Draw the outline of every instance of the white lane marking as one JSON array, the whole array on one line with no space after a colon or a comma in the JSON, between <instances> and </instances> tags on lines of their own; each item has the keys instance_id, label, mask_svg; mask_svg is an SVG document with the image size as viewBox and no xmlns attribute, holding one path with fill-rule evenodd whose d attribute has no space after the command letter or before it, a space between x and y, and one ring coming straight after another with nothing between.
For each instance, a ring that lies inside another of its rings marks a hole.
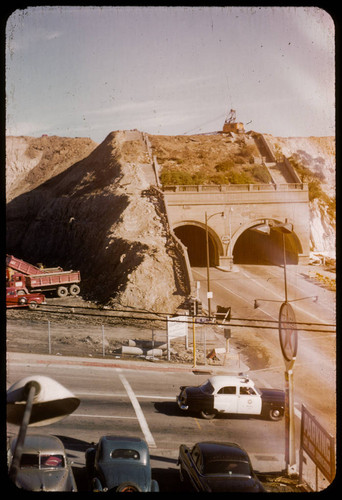
<instances>
[{"instance_id":1,"label":"white lane marking","mask_svg":"<svg viewBox=\"0 0 342 500\"><path fill-rule=\"evenodd\" d=\"M147 423L136 396L128 381L122 373L120 368L117 368L116 370L122 383L125 388L129 398L130 398L132 405L134 409L140 425L142 431L145 437L147 443L150 447L157 448L153 437L150 431Z\"/></svg>"}]
</instances>

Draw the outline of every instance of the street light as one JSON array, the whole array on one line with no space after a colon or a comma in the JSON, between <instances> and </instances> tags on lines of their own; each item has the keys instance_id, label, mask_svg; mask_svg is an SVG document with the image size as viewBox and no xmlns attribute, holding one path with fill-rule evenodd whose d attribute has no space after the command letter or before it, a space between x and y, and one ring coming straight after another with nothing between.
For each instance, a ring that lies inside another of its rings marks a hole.
<instances>
[{"instance_id":1,"label":"street light","mask_svg":"<svg viewBox=\"0 0 342 500\"><path fill-rule=\"evenodd\" d=\"M28 426L43 426L57 421L72 413L79 406L80 402L79 398L75 397L70 391L51 378L39 375L33 375L20 380L13 384L7 391L7 422L20 426L17 440L9 473L10 478L15 482L17 472L19 468L22 451Z\"/></svg>"},{"instance_id":2,"label":"street light","mask_svg":"<svg viewBox=\"0 0 342 500\"><path fill-rule=\"evenodd\" d=\"M208 217L206 211L205 213L205 217L206 239L206 254L207 276L207 294L208 306L208 310L209 320L211 317L211 303L212 293L210 289L210 265L209 244L208 222L213 216L220 215L225 218L225 215L223 211L222 212L218 212L213 214Z\"/></svg>"},{"instance_id":3,"label":"street light","mask_svg":"<svg viewBox=\"0 0 342 500\"><path fill-rule=\"evenodd\" d=\"M271 229L282 233L284 274L285 300L281 305L279 313L279 336L280 344L286 369L285 374L285 460L288 474L295 473L296 466L295 445L295 429L293 383L293 368L296 358L298 341L295 314L288 301L286 266L286 246L285 235L293 233L293 225L285 219L285 223L276 223L271 226L265 219L264 223L251 229L259 232L270 235ZM254 308L258 307L258 300L255 299Z\"/></svg>"}]
</instances>

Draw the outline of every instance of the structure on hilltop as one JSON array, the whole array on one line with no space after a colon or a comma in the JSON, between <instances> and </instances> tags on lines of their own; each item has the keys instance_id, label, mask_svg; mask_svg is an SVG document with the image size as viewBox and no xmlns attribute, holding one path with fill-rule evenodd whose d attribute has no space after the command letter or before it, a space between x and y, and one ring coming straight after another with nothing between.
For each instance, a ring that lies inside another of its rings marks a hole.
<instances>
[{"instance_id":1,"label":"structure on hilltop","mask_svg":"<svg viewBox=\"0 0 342 500\"><path fill-rule=\"evenodd\" d=\"M241 122L237 122L236 119L236 111L233 109L231 109L226 119L225 120L223 127L223 133L233 132L238 133L243 133L245 132L244 128L244 124Z\"/></svg>"}]
</instances>

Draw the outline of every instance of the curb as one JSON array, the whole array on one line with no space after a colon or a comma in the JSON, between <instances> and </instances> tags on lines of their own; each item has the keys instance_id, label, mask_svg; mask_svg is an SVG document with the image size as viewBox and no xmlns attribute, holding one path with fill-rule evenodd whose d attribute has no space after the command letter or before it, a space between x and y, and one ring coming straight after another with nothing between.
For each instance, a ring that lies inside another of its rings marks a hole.
<instances>
[{"instance_id":1,"label":"curb","mask_svg":"<svg viewBox=\"0 0 342 500\"><path fill-rule=\"evenodd\" d=\"M90 367L111 368L121 368L135 370L162 371L169 372L183 372L192 373L200 375L223 374L243 372L249 371L249 367L243 363L238 363L233 359L228 359L224 365L206 365L192 366L190 365L148 360L144 361L124 359L117 359L89 358L70 356L60 356L45 354L47 355L28 353L20 353L7 351L7 364L23 361L28 362L38 365L46 364L63 365L70 365Z\"/></svg>"}]
</instances>

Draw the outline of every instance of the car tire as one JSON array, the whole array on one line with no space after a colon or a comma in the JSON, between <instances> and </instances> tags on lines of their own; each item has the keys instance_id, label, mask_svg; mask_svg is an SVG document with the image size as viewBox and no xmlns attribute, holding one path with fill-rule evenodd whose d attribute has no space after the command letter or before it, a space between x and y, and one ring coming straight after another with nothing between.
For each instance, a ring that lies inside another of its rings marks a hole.
<instances>
[{"instance_id":1,"label":"car tire","mask_svg":"<svg viewBox=\"0 0 342 500\"><path fill-rule=\"evenodd\" d=\"M216 415L216 411L214 410L202 410L201 409L200 414L203 419L210 420L214 419Z\"/></svg>"},{"instance_id":2,"label":"car tire","mask_svg":"<svg viewBox=\"0 0 342 500\"><path fill-rule=\"evenodd\" d=\"M37 309L38 305L36 301L31 301L29 304L29 308L30 310L34 310Z\"/></svg>"},{"instance_id":3,"label":"car tire","mask_svg":"<svg viewBox=\"0 0 342 500\"><path fill-rule=\"evenodd\" d=\"M23 305L27 303L27 299L24 297L20 298L19 297L18 303L21 305Z\"/></svg>"},{"instance_id":4,"label":"car tire","mask_svg":"<svg viewBox=\"0 0 342 500\"><path fill-rule=\"evenodd\" d=\"M141 489L136 483L132 482L128 481L130 482L125 482L120 484L116 489L115 491L118 492L141 492Z\"/></svg>"},{"instance_id":5,"label":"car tire","mask_svg":"<svg viewBox=\"0 0 342 500\"><path fill-rule=\"evenodd\" d=\"M282 417L282 413L280 409L276 408L270 408L269 411L269 419L273 421L279 421Z\"/></svg>"}]
</instances>

